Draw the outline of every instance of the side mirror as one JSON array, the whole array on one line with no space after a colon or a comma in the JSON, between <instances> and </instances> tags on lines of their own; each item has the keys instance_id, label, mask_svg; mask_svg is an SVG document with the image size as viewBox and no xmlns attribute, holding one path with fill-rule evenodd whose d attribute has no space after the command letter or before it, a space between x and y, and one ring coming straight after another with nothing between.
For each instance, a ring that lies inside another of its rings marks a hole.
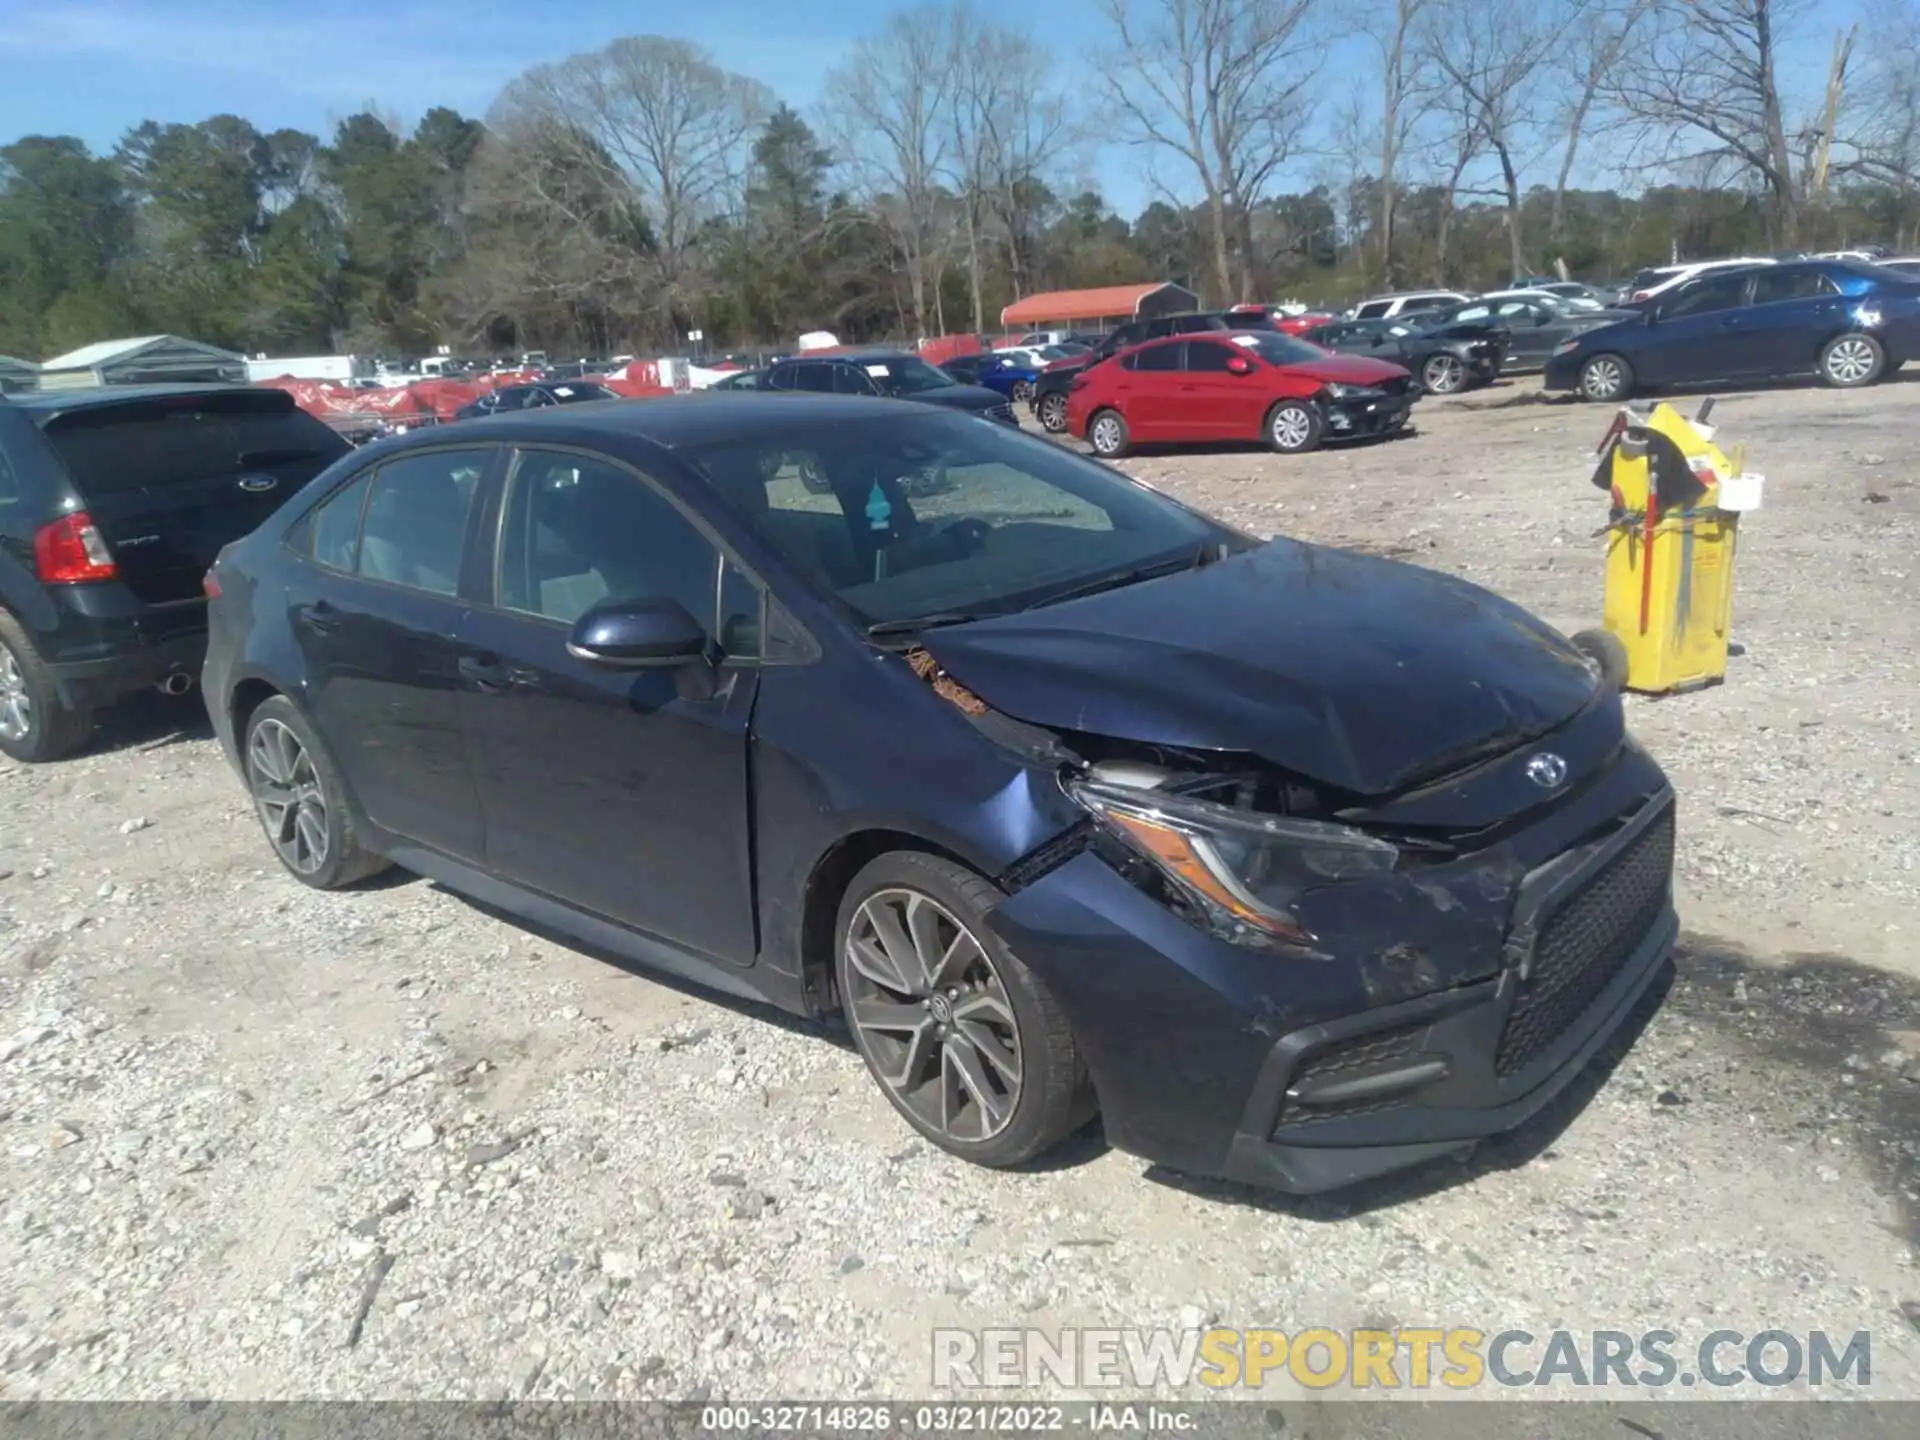
<instances>
[{"instance_id":1,"label":"side mirror","mask_svg":"<svg viewBox=\"0 0 1920 1440\"><path fill-rule=\"evenodd\" d=\"M1230 373L1243 376L1253 373L1254 366L1251 361L1241 356L1231 356L1226 363L1226 370Z\"/></svg>"},{"instance_id":2,"label":"side mirror","mask_svg":"<svg viewBox=\"0 0 1920 1440\"><path fill-rule=\"evenodd\" d=\"M692 615L678 602L664 597L604 603L587 610L574 624L566 648L573 657L614 668L633 669L678 666L703 657L708 652L708 636Z\"/></svg>"}]
</instances>

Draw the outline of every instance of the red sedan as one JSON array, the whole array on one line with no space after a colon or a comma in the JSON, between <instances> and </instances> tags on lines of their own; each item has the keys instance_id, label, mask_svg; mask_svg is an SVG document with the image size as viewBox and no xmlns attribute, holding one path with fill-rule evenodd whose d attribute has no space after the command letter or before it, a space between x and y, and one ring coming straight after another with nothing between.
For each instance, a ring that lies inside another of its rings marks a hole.
<instances>
[{"instance_id":1,"label":"red sedan","mask_svg":"<svg viewBox=\"0 0 1920 1440\"><path fill-rule=\"evenodd\" d=\"M1119 458L1134 444L1259 439L1282 453L1309 452L1325 440L1387 434L1403 428L1418 394L1404 367L1375 359L1332 354L1302 340L1274 332L1218 332L1170 337L1133 347L1075 376L1068 396L1067 427L1075 437L1086 439L1100 458Z\"/></svg>"}]
</instances>

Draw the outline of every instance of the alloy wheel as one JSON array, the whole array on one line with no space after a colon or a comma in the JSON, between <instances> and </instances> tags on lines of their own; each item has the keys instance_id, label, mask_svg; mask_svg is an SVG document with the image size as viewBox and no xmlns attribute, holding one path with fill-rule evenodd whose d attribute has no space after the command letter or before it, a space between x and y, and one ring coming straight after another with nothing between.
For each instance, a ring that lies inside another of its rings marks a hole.
<instances>
[{"instance_id":1,"label":"alloy wheel","mask_svg":"<svg viewBox=\"0 0 1920 1440\"><path fill-rule=\"evenodd\" d=\"M1827 351L1826 366L1829 377L1836 383L1842 385L1859 384L1871 374L1874 368L1875 356L1871 343L1861 337L1847 337L1836 341Z\"/></svg>"},{"instance_id":2,"label":"alloy wheel","mask_svg":"<svg viewBox=\"0 0 1920 1440\"><path fill-rule=\"evenodd\" d=\"M1299 449L1308 442L1312 429L1312 418L1304 408L1296 405L1287 405L1276 411L1272 423L1273 438L1276 448L1289 451Z\"/></svg>"},{"instance_id":3,"label":"alloy wheel","mask_svg":"<svg viewBox=\"0 0 1920 1440\"><path fill-rule=\"evenodd\" d=\"M968 1144L993 1138L1011 1122L1021 1097L1022 1051L1017 1023L1006 988L983 944L952 912L923 892L892 887L871 894L853 915L845 940L850 1014L874 1071L906 1111L952 1140Z\"/></svg>"},{"instance_id":4,"label":"alloy wheel","mask_svg":"<svg viewBox=\"0 0 1920 1440\"><path fill-rule=\"evenodd\" d=\"M279 720L263 719L253 729L247 747L247 775L262 824L277 853L290 868L302 875L315 874L327 861L330 847L328 813L324 792L310 754L295 732Z\"/></svg>"},{"instance_id":5,"label":"alloy wheel","mask_svg":"<svg viewBox=\"0 0 1920 1440\"><path fill-rule=\"evenodd\" d=\"M33 707L20 666L12 650L0 644L0 739L17 742L25 740L33 729Z\"/></svg>"},{"instance_id":6,"label":"alloy wheel","mask_svg":"<svg viewBox=\"0 0 1920 1440\"><path fill-rule=\"evenodd\" d=\"M1030 401L1034 392L1034 387L1031 382L1022 380L1014 383L1012 387L1011 397L1015 402L1026 403Z\"/></svg>"},{"instance_id":7,"label":"alloy wheel","mask_svg":"<svg viewBox=\"0 0 1920 1440\"><path fill-rule=\"evenodd\" d=\"M1066 421L1065 415L1066 405L1065 397L1057 394L1050 394L1042 399L1039 408L1039 414L1043 427L1051 433L1059 433L1065 429Z\"/></svg>"},{"instance_id":8,"label":"alloy wheel","mask_svg":"<svg viewBox=\"0 0 1920 1440\"><path fill-rule=\"evenodd\" d=\"M1094 423L1090 437L1094 450L1101 455L1109 455L1117 452L1122 444L1122 424L1114 415L1101 415Z\"/></svg>"},{"instance_id":9,"label":"alloy wheel","mask_svg":"<svg viewBox=\"0 0 1920 1440\"><path fill-rule=\"evenodd\" d=\"M1600 400L1610 399L1617 395L1622 387L1623 377L1619 363L1607 357L1602 357L1589 363L1582 374L1582 386L1589 398Z\"/></svg>"},{"instance_id":10,"label":"alloy wheel","mask_svg":"<svg viewBox=\"0 0 1920 1440\"><path fill-rule=\"evenodd\" d=\"M1435 394L1450 394L1460 388L1464 373L1464 367L1458 359L1452 356L1439 355L1430 357L1423 369L1422 379L1426 389Z\"/></svg>"}]
</instances>

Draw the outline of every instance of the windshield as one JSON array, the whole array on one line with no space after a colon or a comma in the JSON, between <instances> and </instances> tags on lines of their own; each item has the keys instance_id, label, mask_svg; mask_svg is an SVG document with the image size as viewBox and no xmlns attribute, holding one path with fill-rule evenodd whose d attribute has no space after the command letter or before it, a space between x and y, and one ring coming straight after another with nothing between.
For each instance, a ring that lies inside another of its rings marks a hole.
<instances>
[{"instance_id":1,"label":"windshield","mask_svg":"<svg viewBox=\"0 0 1920 1440\"><path fill-rule=\"evenodd\" d=\"M721 441L682 452L767 543L865 626L938 615L1002 613L1027 608L1102 579L1199 556L1202 547L1235 537L1157 494L1061 447L976 418L930 410L925 416L783 427L778 433Z\"/></svg>"},{"instance_id":2,"label":"windshield","mask_svg":"<svg viewBox=\"0 0 1920 1440\"><path fill-rule=\"evenodd\" d=\"M1318 346L1280 331L1235 334L1231 337L1234 342L1271 364L1280 365L1312 362L1325 359L1327 352Z\"/></svg>"},{"instance_id":3,"label":"windshield","mask_svg":"<svg viewBox=\"0 0 1920 1440\"><path fill-rule=\"evenodd\" d=\"M854 361L874 382L883 393L894 396L910 395L941 388L951 388L958 383L952 377L917 357L901 356Z\"/></svg>"}]
</instances>

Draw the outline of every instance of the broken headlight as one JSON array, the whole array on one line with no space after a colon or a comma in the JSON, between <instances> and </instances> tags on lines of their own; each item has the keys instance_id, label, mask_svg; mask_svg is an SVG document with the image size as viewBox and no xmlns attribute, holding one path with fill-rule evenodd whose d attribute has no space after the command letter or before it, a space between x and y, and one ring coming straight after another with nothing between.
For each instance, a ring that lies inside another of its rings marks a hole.
<instances>
[{"instance_id":1,"label":"broken headlight","mask_svg":"<svg viewBox=\"0 0 1920 1440\"><path fill-rule=\"evenodd\" d=\"M1399 855L1394 845L1340 825L1263 814L1165 790L1074 778L1066 782L1067 791L1133 853L1148 862L1208 929L1236 943L1316 953L1315 938L1296 919L1295 905L1304 894L1332 883L1393 870Z\"/></svg>"}]
</instances>

